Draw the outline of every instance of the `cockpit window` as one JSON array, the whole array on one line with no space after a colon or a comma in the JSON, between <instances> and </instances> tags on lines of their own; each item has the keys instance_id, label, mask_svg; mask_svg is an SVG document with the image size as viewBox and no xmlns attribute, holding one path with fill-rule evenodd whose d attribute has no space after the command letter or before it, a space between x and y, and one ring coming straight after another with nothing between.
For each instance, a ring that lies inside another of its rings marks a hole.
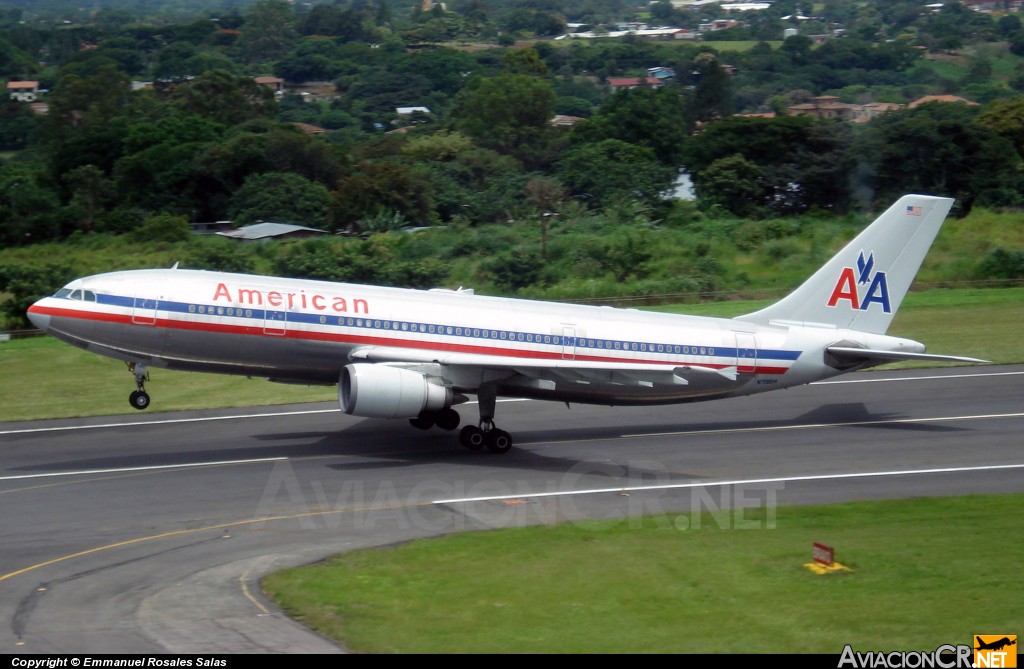
<instances>
[{"instance_id":1,"label":"cockpit window","mask_svg":"<svg viewBox=\"0 0 1024 669\"><path fill-rule=\"evenodd\" d=\"M80 301L96 302L98 301L96 293L91 290L85 290L81 288L75 287L76 284L81 285L79 281L75 281L62 288L55 293L53 297L62 298Z\"/></svg>"}]
</instances>

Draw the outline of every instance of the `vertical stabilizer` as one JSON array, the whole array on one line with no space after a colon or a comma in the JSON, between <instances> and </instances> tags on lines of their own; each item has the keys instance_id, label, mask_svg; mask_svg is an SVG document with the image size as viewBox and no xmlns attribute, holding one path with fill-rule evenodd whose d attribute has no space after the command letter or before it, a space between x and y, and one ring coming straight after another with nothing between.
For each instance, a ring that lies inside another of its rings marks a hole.
<instances>
[{"instance_id":1,"label":"vertical stabilizer","mask_svg":"<svg viewBox=\"0 0 1024 669\"><path fill-rule=\"evenodd\" d=\"M796 290L780 301L760 311L739 317L738 320L767 324L772 321L801 322L881 334L886 332L953 203L953 199L921 195L904 195Z\"/></svg>"}]
</instances>

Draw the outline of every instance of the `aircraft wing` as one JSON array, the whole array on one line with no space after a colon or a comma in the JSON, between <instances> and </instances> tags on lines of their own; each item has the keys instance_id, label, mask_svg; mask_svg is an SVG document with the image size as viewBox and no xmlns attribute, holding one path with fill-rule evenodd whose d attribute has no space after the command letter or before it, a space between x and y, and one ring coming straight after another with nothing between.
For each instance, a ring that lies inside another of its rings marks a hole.
<instances>
[{"instance_id":1,"label":"aircraft wing","mask_svg":"<svg viewBox=\"0 0 1024 669\"><path fill-rule=\"evenodd\" d=\"M990 361L968 357L932 354L900 351L896 351L840 346L829 346L825 350L841 362L852 364L858 364L864 362L879 364L896 361L918 360L932 362L952 362L985 363Z\"/></svg>"},{"instance_id":2,"label":"aircraft wing","mask_svg":"<svg viewBox=\"0 0 1024 669\"><path fill-rule=\"evenodd\" d=\"M548 379L554 377L580 382L597 381L630 384L650 385L654 383L663 384L688 385L687 376L702 374L713 374L732 381L736 379L736 366L722 368L694 365L671 365L643 363L583 361L571 359L542 359L392 347L364 347L354 351L350 357L355 361L359 360L384 363L436 364L513 372L532 379Z\"/></svg>"}]
</instances>

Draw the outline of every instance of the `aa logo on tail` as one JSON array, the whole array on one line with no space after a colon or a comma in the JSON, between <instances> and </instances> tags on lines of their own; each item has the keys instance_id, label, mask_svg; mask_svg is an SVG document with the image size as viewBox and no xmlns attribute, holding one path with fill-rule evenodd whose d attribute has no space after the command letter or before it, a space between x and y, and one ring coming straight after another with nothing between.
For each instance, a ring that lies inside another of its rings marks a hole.
<instances>
[{"instance_id":1,"label":"aa logo on tail","mask_svg":"<svg viewBox=\"0 0 1024 669\"><path fill-rule=\"evenodd\" d=\"M847 267L843 268L827 303L831 307L836 307L840 301L848 301L851 308L865 311L873 304L879 304L885 313L891 313L890 300L885 271L874 271L873 251L866 259L862 250L857 261L857 268Z\"/></svg>"}]
</instances>

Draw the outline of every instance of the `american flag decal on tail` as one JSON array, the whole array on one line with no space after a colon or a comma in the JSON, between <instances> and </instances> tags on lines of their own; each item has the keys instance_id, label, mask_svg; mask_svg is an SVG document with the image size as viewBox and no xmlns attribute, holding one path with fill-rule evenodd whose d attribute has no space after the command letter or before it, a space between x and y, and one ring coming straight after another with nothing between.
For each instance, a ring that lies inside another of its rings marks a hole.
<instances>
[{"instance_id":1,"label":"american flag decal on tail","mask_svg":"<svg viewBox=\"0 0 1024 669\"><path fill-rule=\"evenodd\" d=\"M919 206L906 205L906 215L913 216L921 216L922 212L922 208Z\"/></svg>"}]
</instances>

